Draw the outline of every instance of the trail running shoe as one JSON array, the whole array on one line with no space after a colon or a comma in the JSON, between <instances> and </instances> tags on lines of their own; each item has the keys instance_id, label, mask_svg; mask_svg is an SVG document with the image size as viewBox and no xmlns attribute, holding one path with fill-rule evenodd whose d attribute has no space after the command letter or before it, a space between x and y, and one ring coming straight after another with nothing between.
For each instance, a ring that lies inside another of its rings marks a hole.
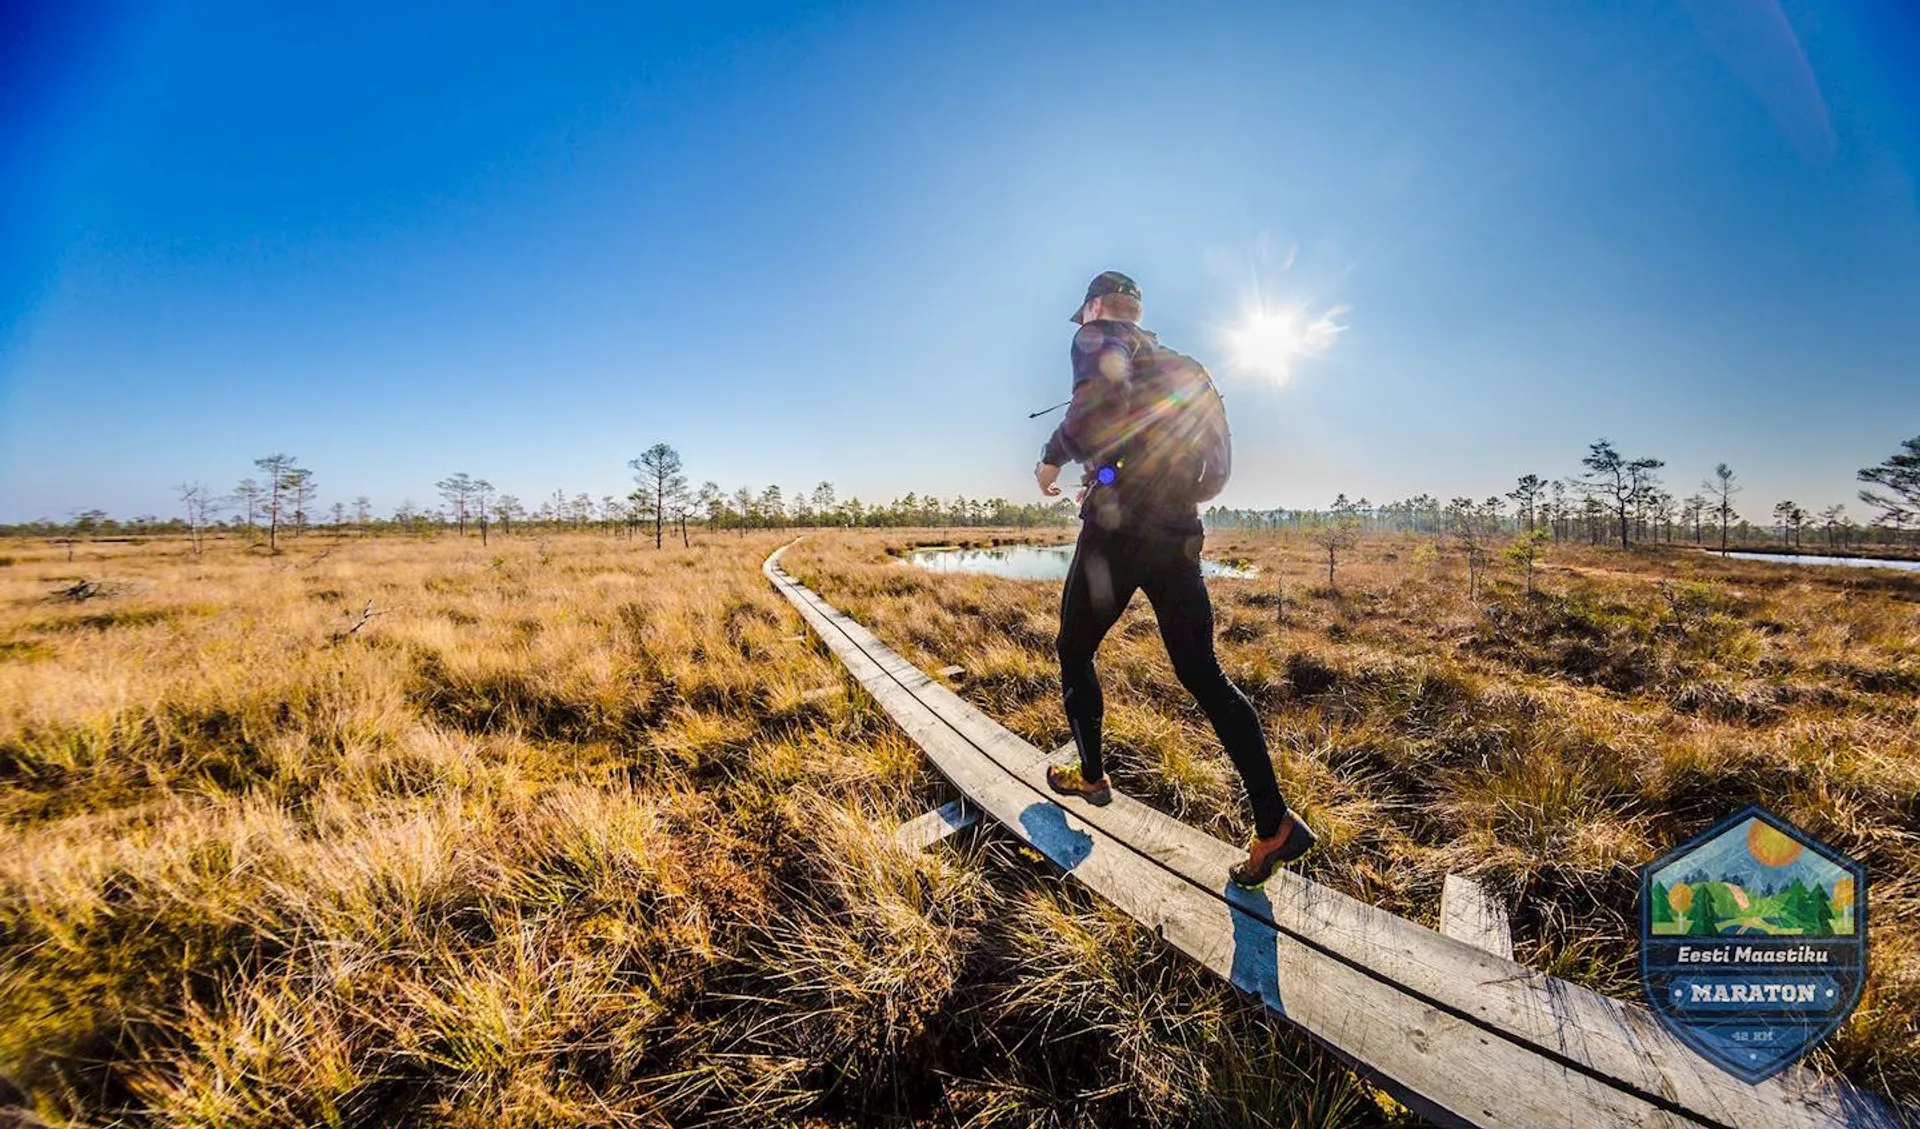
<instances>
[{"instance_id":1,"label":"trail running shoe","mask_svg":"<svg viewBox=\"0 0 1920 1129\"><path fill-rule=\"evenodd\" d=\"M1276 835L1265 838L1254 838L1249 845L1249 858L1229 869L1230 881L1244 889L1259 889L1278 867L1301 859L1313 849L1317 842L1317 836L1297 814L1290 812Z\"/></svg>"},{"instance_id":2,"label":"trail running shoe","mask_svg":"<svg viewBox=\"0 0 1920 1129\"><path fill-rule=\"evenodd\" d=\"M1097 806L1103 806L1111 802L1111 789L1109 780L1105 777L1093 782L1086 781L1079 766L1049 765L1046 773L1047 783L1052 790L1060 794L1078 796Z\"/></svg>"}]
</instances>

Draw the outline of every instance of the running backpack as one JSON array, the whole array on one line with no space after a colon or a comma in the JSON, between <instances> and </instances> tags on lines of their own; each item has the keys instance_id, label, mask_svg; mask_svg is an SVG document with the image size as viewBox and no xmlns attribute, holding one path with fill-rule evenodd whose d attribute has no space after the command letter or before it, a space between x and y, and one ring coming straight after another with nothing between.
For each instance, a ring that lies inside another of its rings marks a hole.
<instances>
[{"instance_id":1,"label":"running backpack","mask_svg":"<svg viewBox=\"0 0 1920 1129\"><path fill-rule=\"evenodd\" d=\"M1136 352L1129 396L1129 435L1119 479L1123 495L1144 501L1159 501L1176 506L1202 503L1219 495L1231 474L1231 438L1222 399L1207 370L1198 360L1152 341Z\"/></svg>"}]
</instances>

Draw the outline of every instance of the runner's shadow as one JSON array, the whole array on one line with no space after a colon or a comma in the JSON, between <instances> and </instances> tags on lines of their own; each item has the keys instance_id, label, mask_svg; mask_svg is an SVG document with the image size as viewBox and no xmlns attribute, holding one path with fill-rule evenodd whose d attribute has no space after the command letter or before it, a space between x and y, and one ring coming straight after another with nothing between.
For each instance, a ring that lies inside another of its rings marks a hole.
<instances>
[{"instance_id":1,"label":"runner's shadow","mask_svg":"<svg viewBox=\"0 0 1920 1129\"><path fill-rule=\"evenodd\" d=\"M1070 872L1088 857L1094 845L1089 834L1068 825L1062 808L1050 802L1037 801L1020 812L1019 821L1029 841L1058 866Z\"/></svg>"},{"instance_id":2,"label":"runner's shadow","mask_svg":"<svg viewBox=\"0 0 1920 1129\"><path fill-rule=\"evenodd\" d=\"M1222 895L1229 904L1233 936L1233 948L1230 979L1235 986L1258 997L1275 1012L1284 1015L1285 1009L1280 993L1278 977L1276 932L1267 922L1273 917L1272 903L1264 890L1243 890L1228 881Z\"/></svg>"}]
</instances>

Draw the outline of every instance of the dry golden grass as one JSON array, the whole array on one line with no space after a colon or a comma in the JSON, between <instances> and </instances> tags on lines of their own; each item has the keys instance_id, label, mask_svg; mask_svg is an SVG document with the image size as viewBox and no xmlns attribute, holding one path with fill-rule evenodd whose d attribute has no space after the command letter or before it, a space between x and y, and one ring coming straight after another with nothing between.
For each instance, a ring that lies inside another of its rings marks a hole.
<instances>
[{"instance_id":1,"label":"dry golden grass","mask_svg":"<svg viewBox=\"0 0 1920 1129\"><path fill-rule=\"evenodd\" d=\"M758 571L779 536L717 537L677 550L577 535L546 538L296 541L278 558L219 543L197 558L177 543L84 547L73 564L54 546L10 546L0 583L0 1100L53 1125L252 1126L310 1125L1207 1124L1230 1126L1385 1124L1397 1118L1333 1063L991 832L963 836L950 850L902 852L890 828L952 793L812 640ZM1051 685L1051 611L1026 599L988 640L957 610L926 617L943 654L975 643L1005 702L1040 725ZM1228 807L1234 793L1210 755L1180 741L1190 720L1140 707L1119 723L1170 780L1164 795L1200 818ZM53 596L81 576L108 582L109 594L74 603ZM847 537L849 560L874 555L886 537Z\"/></svg>"},{"instance_id":2,"label":"dry golden grass","mask_svg":"<svg viewBox=\"0 0 1920 1129\"><path fill-rule=\"evenodd\" d=\"M1760 802L1867 864L1871 883L1870 988L1855 1014L1812 1062L1907 1103L1920 1103L1920 654L1920 576L1730 561L1680 549L1622 553L1569 546L1550 550L1535 599L1504 578L1469 604L1464 573L1411 538L1368 540L1339 571L1339 592L1327 589L1323 557L1303 541L1225 533L1209 540L1210 555L1256 563L1260 578L1212 582L1222 663L1262 711L1285 793L1327 837L1308 867L1317 878L1414 919L1433 923L1446 872L1472 873L1515 904L1517 949L1524 962L1622 997L1637 998L1637 868L1745 803ZM1050 657L1059 586L988 578L935 576L903 569L877 540L803 543L783 563L924 668L962 661L972 672L961 692L1036 745L1053 749L1068 740ZM1141 598L1110 634L1100 661L1109 713L1110 768L1119 787L1227 839L1243 837L1248 822L1237 779L1204 720L1176 682Z\"/></svg>"}]
</instances>

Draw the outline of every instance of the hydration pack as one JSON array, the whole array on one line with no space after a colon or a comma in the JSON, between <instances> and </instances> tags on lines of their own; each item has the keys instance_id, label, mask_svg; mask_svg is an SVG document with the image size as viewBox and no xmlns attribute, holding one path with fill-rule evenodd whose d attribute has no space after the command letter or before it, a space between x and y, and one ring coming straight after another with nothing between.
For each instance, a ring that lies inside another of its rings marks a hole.
<instances>
[{"instance_id":1,"label":"hydration pack","mask_svg":"<svg viewBox=\"0 0 1920 1129\"><path fill-rule=\"evenodd\" d=\"M1206 502L1221 493L1231 473L1231 438L1223 402L1206 368L1199 361L1150 339L1135 353L1129 395L1128 425L1123 458L1116 477L1121 494L1131 501L1180 507Z\"/></svg>"}]
</instances>

